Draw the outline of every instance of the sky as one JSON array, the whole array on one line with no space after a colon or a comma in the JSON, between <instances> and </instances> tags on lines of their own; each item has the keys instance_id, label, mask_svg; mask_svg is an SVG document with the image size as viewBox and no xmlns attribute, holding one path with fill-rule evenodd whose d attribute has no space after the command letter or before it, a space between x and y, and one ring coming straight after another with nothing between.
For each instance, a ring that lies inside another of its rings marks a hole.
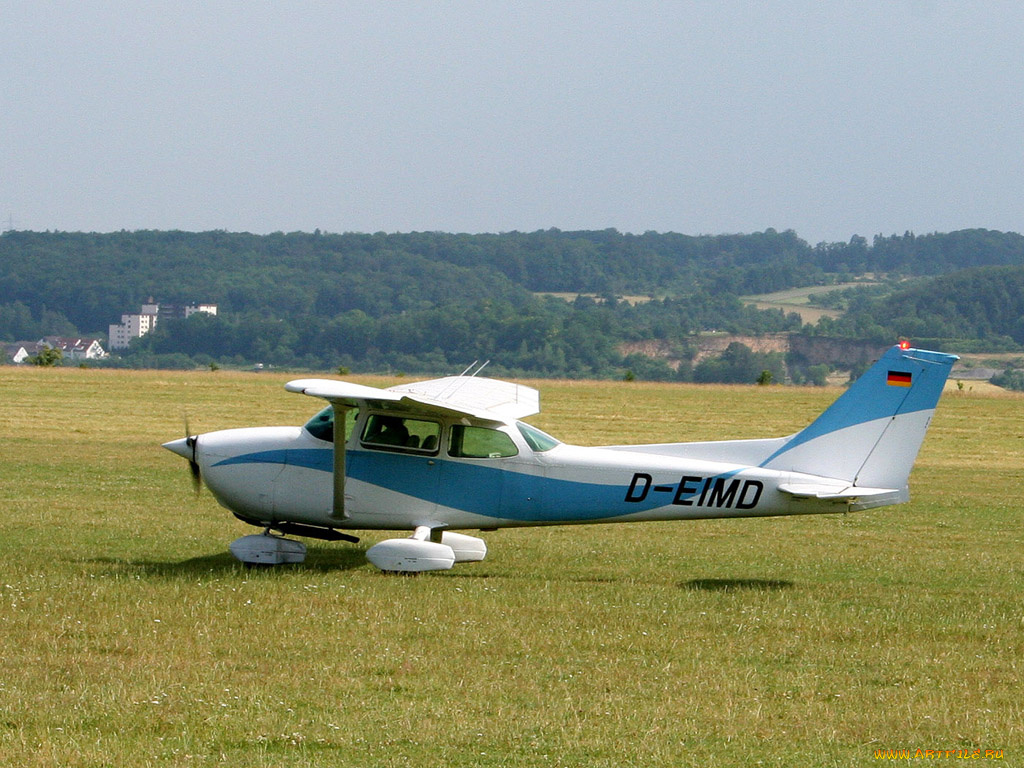
<instances>
[{"instance_id":1,"label":"sky","mask_svg":"<svg viewBox=\"0 0 1024 768\"><path fill-rule=\"evenodd\" d=\"M596 229L714 234L792 229L811 244L879 234L945 232L966 228L1024 231L1024 4L1011 2L852 1L560 2L221 2L217 0L162 2L3 0L0 4L0 229L108 232L123 229L367 232L489 232Z\"/></svg>"}]
</instances>

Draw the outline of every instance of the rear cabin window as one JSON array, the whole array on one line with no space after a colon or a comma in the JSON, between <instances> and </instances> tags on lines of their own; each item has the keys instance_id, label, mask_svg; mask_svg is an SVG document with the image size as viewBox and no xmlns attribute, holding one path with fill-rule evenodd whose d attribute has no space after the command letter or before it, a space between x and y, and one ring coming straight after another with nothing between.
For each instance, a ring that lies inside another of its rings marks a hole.
<instances>
[{"instance_id":1,"label":"rear cabin window","mask_svg":"<svg viewBox=\"0 0 1024 768\"><path fill-rule=\"evenodd\" d=\"M440 425L435 422L384 414L373 414L368 419L361 438L363 444L368 447L394 451L433 454L437 454L440 434Z\"/></svg>"},{"instance_id":2,"label":"rear cabin window","mask_svg":"<svg viewBox=\"0 0 1024 768\"><path fill-rule=\"evenodd\" d=\"M303 427L315 438L329 442L334 442L334 410L332 406L327 406L308 421ZM346 408L346 435L350 435L354 429L358 413L357 407Z\"/></svg>"},{"instance_id":3,"label":"rear cabin window","mask_svg":"<svg viewBox=\"0 0 1024 768\"><path fill-rule=\"evenodd\" d=\"M459 425L455 425L451 428L450 433L448 453L453 457L485 459L490 458L498 458L514 456L518 454L518 450L510 437L505 433L489 428Z\"/></svg>"}]
</instances>

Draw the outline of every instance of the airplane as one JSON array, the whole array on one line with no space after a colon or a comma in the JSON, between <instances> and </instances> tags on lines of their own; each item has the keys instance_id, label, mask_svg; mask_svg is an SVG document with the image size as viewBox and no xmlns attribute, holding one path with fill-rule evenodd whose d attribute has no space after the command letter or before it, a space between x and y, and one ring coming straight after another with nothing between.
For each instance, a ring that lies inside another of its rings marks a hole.
<instances>
[{"instance_id":1,"label":"airplane","mask_svg":"<svg viewBox=\"0 0 1024 768\"><path fill-rule=\"evenodd\" d=\"M368 548L366 558L381 571L407 573L450 569L457 563L482 561L488 551L483 539L459 531L530 526L776 516L865 510L909 501L908 478L956 355L912 348L905 341L887 351L811 424L790 436L768 439L587 447L565 444L522 420L541 411L536 388L467 374L382 388L329 379L300 379L286 383L285 389L328 401L304 426L240 428L190 435L163 445L188 460L197 484L203 481L218 502L241 520L265 530L233 541L230 550L242 563L268 565L303 562L307 548L288 535L331 541L359 541L349 530L394 530L411 532L408 538L389 538Z\"/></svg>"}]
</instances>

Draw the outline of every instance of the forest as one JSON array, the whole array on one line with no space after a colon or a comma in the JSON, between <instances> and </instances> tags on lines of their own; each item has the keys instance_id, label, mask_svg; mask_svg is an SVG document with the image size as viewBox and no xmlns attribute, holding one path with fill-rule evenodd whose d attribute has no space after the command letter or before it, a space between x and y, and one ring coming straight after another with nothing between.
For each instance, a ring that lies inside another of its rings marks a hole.
<instances>
[{"instance_id":1,"label":"forest","mask_svg":"<svg viewBox=\"0 0 1024 768\"><path fill-rule=\"evenodd\" d=\"M808 244L792 231L705 236L664 233L625 234L614 230L567 232L553 229L530 233L474 234L249 233L153 231L86 233L8 231L0 235L0 340L36 339L46 335L105 335L107 326L151 298L164 303L218 303L219 315L165 321L110 364L137 367L256 364L309 369L425 373L457 372L475 360L490 360L493 372L510 375L750 381L768 370L777 381L788 372L782 356L733 349L719 359L693 364L696 335L713 331L752 335L787 332L888 342L905 335L947 349L967 343L993 349L1019 350L1024 341L1024 236L986 230L851 238L847 243ZM844 313L806 326L797 314L755 309L739 297L810 285L838 285L871 276L871 287L837 289L820 300ZM653 341L670 350L673 362L624 351L624 344Z\"/></svg>"}]
</instances>

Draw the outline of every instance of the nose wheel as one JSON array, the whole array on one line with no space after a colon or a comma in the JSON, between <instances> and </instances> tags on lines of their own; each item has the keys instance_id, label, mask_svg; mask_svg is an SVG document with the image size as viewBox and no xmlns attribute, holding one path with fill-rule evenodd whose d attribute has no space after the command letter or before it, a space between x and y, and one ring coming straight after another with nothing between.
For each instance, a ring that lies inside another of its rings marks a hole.
<instances>
[{"instance_id":1,"label":"nose wheel","mask_svg":"<svg viewBox=\"0 0 1024 768\"><path fill-rule=\"evenodd\" d=\"M294 563L302 563L306 556L306 546L301 542L271 534L268 527L263 534L254 534L241 537L230 544L230 550L233 556L241 562L250 565L276 565Z\"/></svg>"}]
</instances>

